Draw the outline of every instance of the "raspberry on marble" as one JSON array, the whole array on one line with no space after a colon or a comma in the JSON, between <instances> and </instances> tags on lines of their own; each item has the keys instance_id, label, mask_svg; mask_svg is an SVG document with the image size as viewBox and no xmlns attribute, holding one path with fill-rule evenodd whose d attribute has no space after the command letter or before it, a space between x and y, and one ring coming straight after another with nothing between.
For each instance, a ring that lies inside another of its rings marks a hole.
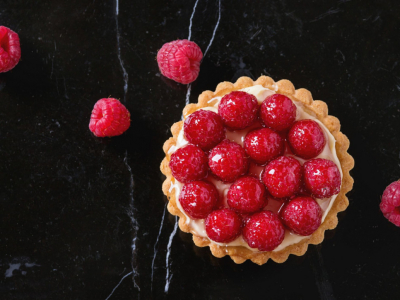
<instances>
[{"instance_id":1,"label":"raspberry on marble","mask_svg":"<svg viewBox=\"0 0 400 300\"><path fill-rule=\"evenodd\" d=\"M179 196L179 201L181 205L184 210L191 218L196 219L203 219L207 217L213 210L219 202L219 195L217 190L213 184L208 182L202 181L194 181L189 183L185 183Z\"/></svg>"},{"instance_id":2,"label":"raspberry on marble","mask_svg":"<svg viewBox=\"0 0 400 300\"><path fill-rule=\"evenodd\" d=\"M317 230L321 223L322 214L322 210L318 203L314 199L310 197L296 197L288 202L280 211L280 217L284 225L290 229L290 230L299 235L306 236L310 235Z\"/></svg>"},{"instance_id":3,"label":"raspberry on marble","mask_svg":"<svg viewBox=\"0 0 400 300\"><path fill-rule=\"evenodd\" d=\"M164 44L157 54L157 60L160 71L166 77L183 84L187 84L195 81L198 76L200 69L200 64L203 57L203 54L199 46L194 42L186 40L176 40L171 42Z\"/></svg>"},{"instance_id":4,"label":"raspberry on marble","mask_svg":"<svg viewBox=\"0 0 400 300\"><path fill-rule=\"evenodd\" d=\"M251 176L244 176L235 181L230 187L227 196L227 200L229 207L242 214L253 213L260 210L267 205L267 201L266 192L265 186L257 179Z\"/></svg>"},{"instance_id":5,"label":"raspberry on marble","mask_svg":"<svg viewBox=\"0 0 400 300\"><path fill-rule=\"evenodd\" d=\"M191 143L199 147L204 150L209 150L215 146L224 139L225 135L225 130L223 122L220 116L212 111L206 110L198 110L188 116L184 122L184 134L186 139Z\"/></svg>"},{"instance_id":6,"label":"raspberry on marble","mask_svg":"<svg viewBox=\"0 0 400 300\"><path fill-rule=\"evenodd\" d=\"M341 175L339 170L337 166L333 161L325 159L317 158L319 159L312 159L304 163L303 167L304 169L304 180L305 186L311 193L314 197L319 198L326 198L330 197L339 193L341 184Z\"/></svg>"},{"instance_id":7,"label":"raspberry on marble","mask_svg":"<svg viewBox=\"0 0 400 300\"><path fill-rule=\"evenodd\" d=\"M218 113L221 117L225 125L231 129L242 129L251 125L257 118L259 106L257 100L255 96L245 92L241 91L234 91L222 97L222 98L218 106Z\"/></svg>"},{"instance_id":8,"label":"raspberry on marble","mask_svg":"<svg viewBox=\"0 0 400 300\"><path fill-rule=\"evenodd\" d=\"M277 214L267 210L252 215L247 222L242 232L244 240L246 241L251 248L256 248L260 251L272 251L281 244L284 238L285 234L284 226L282 224Z\"/></svg>"},{"instance_id":9,"label":"raspberry on marble","mask_svg":"<svg viewBox=\"0 0 400 300\"><path fill-rule=\"evenodd\" d=\"M121 135L123 133L129 128L130 124L130 113L126 108L119 100L112 98L104 98L97 101L92 111L90 119L89 128L95 136L100 137L109 137Z\"/></svg>"},{"instance_id":10,"label":"raspberry on marble","mask_svg":"<svg viewBox=\"0 0 400 300\"><path fill-rule=\"evenodd\" d=\"M219 144L211 150L208 158L208 162L211 170L218 178L225 182L231 182L235 181L238 177L244 174L247 170L248 166L248 162L245 153L244 149L238 144L225 139Z\"/></svg>"},{"instance_id":11,"label":"raspberry on marble","mask_svg":"<svg viewBox=\"0 0 400 300\"><path fill-rule=\"evenodd\" d=\"M0 73L9 71L15 67L18 63L21 57L21 53L20 42L18 34L6 27L0 25Z\"/></svg>"},{"instance_id":12,"label":"raspberry on marble","mask_svg":"<svg viewBox=\"0 0 400 300\"><path fill-rule=\"evenodd\" d=\"M296 121L290 129L288 135L288 140L290 144L292 150L294 154L304 159L310 159L315 157L321 153L325 147L326 141L324 134L318 123L312 120L307 119L305 120Z\"/></svg>"},{"instance_id":13,"label":"raspberry on marble","mask_svg":"<svg viewBox=\"0 0 400 300\"><path fill-rule=\"evenodd\" d=\"M274 197L279 198L289 197L295 194L300 188L302 176L302 168L299 162L295 158L283 156L280 156L272 161L266 166L263 174L262 179L267 188L268 192Z\"/></svg>"},{"instance_id":14,"label":"raspberry on marble","mask_svg":"<svg viewBox=\"0 0 400 300\"><path fill-rule=\"evenodd\" d=\"M380 208L385 217L392 223L400 228L400 180L394 182L387 186L383 194L381 199Z\"/></svg>"},{"instance_id":15,"label":"raspberry on marble","mask_svg":"<svg viewBox=\"0 0 400 300\"><path fill-rule=\"evenodd\" d=\"M296 113L297 109L295 105L291 99L281 94L274 94L269 96L262 102L260 114L263 121L265 125L275 130L280 131L290 128L294 122L296 118Z\"/></svg>"},{"instance_id":16,"label":"raspberry on marble","mask_svg":"<svg viewBox=\"0 0 400 300\"><path fill-rule=\"evenodd\" d=\"M250 157L254 161L259 164L264 164L269 161L283 154L284 148L285 146L284 141L280 135L274 131L268 128L264 128L252 131L247 134L244 141L244 147L246 152Z\"/></svg>"},{"instance_id":17,"label":"raspberry on marble","mask_svg":"<svg viewBox=\"0 0 400 300\"><path fill-rule=\"evenodd\" d=\"M216 210L209 214L205 221L205 227L207 235L210 239L216 242L221 243L228 243L236 239L240 235L242 227L242 220L240 216L234 211L225 207L224 209Z\"/></svg>"},{"instance_id":18,"label":"raspberry on marble","mask_svg":"<svg viewBox=\"0 0 400 300\"><path fill-rule=\"evenodd\" d=\"M171 159L169 164L172 174L179 182L186 183L191 181L200 180L206 177L208 169L207 161L207 157L201 149L196 146L190 144L186 146L177 150L171 155Z\"/></svg>"}]
</instances>

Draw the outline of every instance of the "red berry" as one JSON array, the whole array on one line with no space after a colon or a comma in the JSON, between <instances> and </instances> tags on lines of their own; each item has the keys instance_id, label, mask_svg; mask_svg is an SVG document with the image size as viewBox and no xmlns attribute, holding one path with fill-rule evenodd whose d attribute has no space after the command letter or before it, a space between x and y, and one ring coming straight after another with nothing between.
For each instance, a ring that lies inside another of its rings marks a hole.
<instances>
[{"instance_id":1,"label":"red berry","mask_svg":"<svg viewBox=\"0 0 400 300\"><path fill-rule=\"evenodd\" d=\"M242 175L246 172L248 166L248 162L245 153L244 149L239 145L235 143L228 140L224 140L214 148L211 151L209 155L208 161L211 171L224 182L232 182Z\"/></svg>"},{"instance_id":2,"label":"red berry","mask_svg":"<svg viewBox=\"0 0 400 300\"><path fill-rule=\"evenodd\" d=\"M194 42L186 40L177 40L164 44L157 54L157 60L159 68L162 74L168 78L183 84L187 84L193 82L198 76L200 69L200 64L203 57L203 54L199 46Z\"/></svg>"},{"instance_id":3,"label":"red berry","mask_svg":"<svg viewBox=\"0 0 400 300\"><path fill-rule=\"evenodd\" d=\"M260 210L267 205L266 191L265 187L261 182L255 178L250 176L245 176L235 181L230 187L227 196L227 200L229 207L240 213L246 214L247 213L252 213Z\"/></svg>"},{"instance_id":4,"label":"red berry","mask_svg":"<svg viewBox=\"0 0 400 300\"><path fill-rule=\"evenodd\" d=\"M262 176L262 179L268 190L273 197L280 198L289 197L295 194L299 190L301 182L301 166L299 162L295 159L291 157L281 156L270 162L265 168L265 170Z\"/></svg>"},{"instance_id":5,"label":"red berry","mask_svg":"<svg viewBox=\"0 0 400 300\"><path fill-rule=\"evenodd\" d=\"M301 120L294 123L289 132L288 136L288 140L292 149L294 154L302 158L307 159L313 158L320 154L323 150L326 143L326 140L323 132L318 123L312 120Z\"/></svg>"},{"instance_id":6,"label":"red berry","mask_svg":"<svg viewBox=\"0 0 400 300\"><path fill-rule=\"evenodd\" d=\"M95 136L100 137L109 137L116 136L120 135L128 129L130 125L130 113L126 108L119 100L112 98L104 98L97 101L93 108L91 116L89 125L89 129L93 132Z\"/></svg>"},{"instance_id":7,"label":"red berry","mask_svg":"<svg viewBox=\"0 0 400 300\"><path fill-rule=\"evenodd\" d=\"M244 141L244 147L246 152L256 163L260 164L264 164L269 161L283 154L285 143L284 145L284 141L280 135L274 131L268 128L264 128L252 131L247 134Z\"/></svg>"},{"instance_id":8,"label":"red berry","mask_svg":"<svg viewBox=\"0 0 400 300\"><path fill-rule=\"evenodd\" d=\"M325 159L318 158L307 161L303 166L304 170L304 180L306 188L310 191L313 196L317 198L327 198L339 193L341 184L341 175L339 170L336 164L332 161Z\"/></svg>"},{"instance_id":9,"label":"red berry","mask_svg":"<svg viewBox=\"0 0 400 300\"><path fill-rule=\"evenodd\" d=\"M207 157L203 151L199 148L193 145L189 145L178 149L171 155L171 159L169 165L173 175L179 182L186 183L191 181L200 180L204 178L207 174L208 169L207 164Z\"/></svg>"},{"instance_id":10,"label":"red berry","mask_svg":"<svg viewBox=\"0 0 400 300\"><path fill-rule=\"evenodd\" d=\"M242 221L240 217L237 213L230 209L224 208L226 209L215 210L209 214L205 221L205 227L207 235L210 239L216 242L221 243L228 243L236 239L240 234L242 226Z\"/></svg>"},{"instance_id":11,"label":"red berry","mask_svg":"<svg viewBox=\"0 0 400 300\"><path fill-rule=\"evenodd\" d=\"M205 110L198 110L188 116L188 117L184 122L184 131L185 137L190 143L194 144L204 150L209 150L215 146L224 139L225 135L225 129L221 117L217 114L211 111Z\"/></svg>"},{"instance_id":12,"label":"red berry","mask_svg":"<svg viewBox=\"0 0 400 300\"><path fill-rule=\"evenodd\" d=\"M256 248L261 251L271 251L281 244L284 238L285 232L283 225L279 219L278 215L270 211L262 211L251 216L247 222L243 230L243 238L248 244L251 248Z\"/></svg>"},{"instance_id":13,"label":"red berry","mask_svg":"<svg viewBox=\"0 0 400 300\"><path fill-rule=\"evenodd\" d=\"M314 199L310 197L296 197L284 206L280 212L280 216L283 223L288 228L295 233L299 235L306 236L310 235L316 230L317 230L321 223L322 214L322 210L318 203Z\"/></svg>"},{"instance_id":14,"label":"red berry","mask_svg":"<svg viewBox=\"0 0 400 300\"><path fill-rule=\"evenodd\" d=\"M17 33L6 27L0 25L0 73L9 71L15 67L18 63L20 59L21 55L20 41Z\"/></svg>"},{"instance_id":15,"label":"red berry","mask_svg":"<svg viewBox=\"0 0 400 300\"><path fill-rule=\"evenodd\" d=\"M219 195L217 190L214 185L208 182L202 181L194 181L189 183L185 183L179 196L179 201L181 205L184 210L191 218L196 219L203 219L207 217L217 205L219 200Z\"/></svg>"},{"instance_id":16,"label":"red berry","mask_svg":"<svg viewBox=\"0 0 400 300\"><path fill-rule=\"evenodd\" d=\"M268 97L262 102L261 107L261 117L265 124L267 126L275 130L280 131L287 129L293 124L296 118L296 113L297 109L295 105L290 98L280 94L275 94Z\"/></svg>"},{"instance_id":17,"label":"red berry","mask_svg":"<svg viewBox=\"0 0 400 300\"><path fill-rule=\"evenodd\" d=\"M257 99L255 96L242 91L233 91L222 98L218 106L218 113L222 118L226 126L232 129L242 129L249 126L256 120L259 106L258 105Z\"/></svg>"},{"instance_id":18,"label":"red berry","mask_svg":"<svg viewBox=\"0 0 400 300\"><path fill-rule=\"evenodd\" d=\"M391 222L400 228L400 180L395 182L394 182L387 186L383 194L381 199L380 208L385 217Z\"/></svg>"}]
</instances>

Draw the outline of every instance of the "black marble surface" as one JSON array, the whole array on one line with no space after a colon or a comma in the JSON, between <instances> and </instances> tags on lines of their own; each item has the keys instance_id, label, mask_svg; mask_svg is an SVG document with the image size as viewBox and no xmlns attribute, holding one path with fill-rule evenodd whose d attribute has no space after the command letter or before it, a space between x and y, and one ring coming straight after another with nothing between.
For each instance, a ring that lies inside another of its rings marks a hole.
<instances>
[{"instance_id":1,"label":"black marble surface","mask_svg":"<svg viewBox=\"0 0 400 300\"><path fill-rule=\"evenodd\" d=\"M400 177L400 42L400 4L396 1L309 1L303 0L239 1L183 0L177 1L49 0L43 1L1 0L0 5L0 24L19 32L22 48L22 59L15 69L0 76L0 299L11 299L400 299L400 229L387 221L379 211L380 196L387 185ZM350 206L340 217L337 229L327 232L325 241L320 246L311 246L303 257L291 257L283 265L272 262L259 266L249 262L237 266L229 258L215 259L207 249L194 247L190 235L177 231L175 220L165 209L166 198L162 195L159 165L163 157L162 144L170 136L169 127L180 118L187 94L187 87L167 80L159 74L155 58L157 51L165 42L188 37L192 15L191 37L206 53L198 80L193 83L189 99L193 103L204 89L213 90L220 81L234 81L243 75L255 78L262 74L278 79L289 78L296 86L310 89L315 99L326 100L331 114L341 119L342 131L351 139L350 153L355 157L356 167L352 172L355 182L353 191L349 194ZM96 100L110 95L120 99L131 112L132 125L125 135L109 139L96 139L88 129L90 113Z\"/></svg>"}]
</instances>

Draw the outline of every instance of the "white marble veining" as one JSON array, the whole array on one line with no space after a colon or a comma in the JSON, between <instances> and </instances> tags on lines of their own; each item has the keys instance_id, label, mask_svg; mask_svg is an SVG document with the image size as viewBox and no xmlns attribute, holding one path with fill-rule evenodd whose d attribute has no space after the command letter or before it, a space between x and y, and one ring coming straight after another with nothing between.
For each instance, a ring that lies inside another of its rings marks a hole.
<instances>
[{"instance_id":1,"label":"white marble veining","mask_svg":"<svg viewBox=\"0 0 400 300\"><path fill-rule=\"evenodd\" d=\"M124 83L124 103L126 103L126 99L128 90L128 82L129 76L125 68L124 63L124 62L121 57L120 38L119 25L118 21L119 11L119 0L116 0L115 11L116 30L117 48L117 54L120 65L122 70Z\"/></svg>"},{"instance_id":2,"label":"white marble veining","mask_svg":"<svg viewBox=\"0 0 400 300\"><path fill-rule=\"evenodd\" d=\"M214 29L213 34L207 47L203 57L204 58L209 50L214 40L216 32L218 28L220 22L221 16L221 0L219 0L219 6L218 15L218 19L216 25Z\"/></svg>"},{"instance_id":3,"label":"white marble veining","mask_svg":"<svg viewBox=\"0 0 400 300\"><path fill-rule=\"evenodd\" d=\"M195 5L194 5L192 13L190 19L189 32L188 39L190 42L191 37L191 33L193 17L195 13L197 5L199 1L200 0L196 0Z\"/></svg>"},{"instance_id":4,"label":"white marble veining","mask_svg":"<svg viewBox=\"0 0 400 300\"><path fill-rule=\"evenodd\" d=\"M140 291L140 288L136 282L136 278L139 274L137 271L137 263L136 259L137 257L136 248L137 234L139 229L139 225L135 216L136 208L135 210L134 203L134 180L132 170L129 164L128 163L128 155L126 150L124 160L124 162L130 175L130 198L129 209L127 213L130 218L132 226L133 236L131 247L132 251L132 258L131 263L133 275L133 282L135 287Z\"/></svg>"},{"instance_id":5,"label":"white marble veining","mask_svg":"<svg viewBox=\"0 0 400 300\"><path fill-rule=\"evenodd\" d=\"M160 226L158 234L156 240L155 245L154 243L153 257L151 271L151 291L153 287L154 265L157 253L158 252L157 247L159 240L159 239L161 235L164 222L164 220L167 208L167 203L164 207L164 209Z\"/></svg>"},{"instance_id":6,"label":"white marble veining","mask_svg":"<svg viewBox=\"0 0 400 300\"><path fill-rule=\"evenodd\" d=\"M6 269L5 274L4 273L5 278L9 278L13 276L13 272L16 270L20 270L21 266L23 266L26 268L38 267L41 265L34 263L36 262L31 262L29 258L25 257L17 257L19 258L15 258L8 264L10 268ZM22 276L23 275L25 275L28 273L25 271L21 271Z\"/></svg>"},{"instance_id":7,"label":"white marble veining","mask_svg":"<svg viewBox=\"0 0 400 300\"><path fill-rule=\"evenodd\" d=\"M169 241L167 246L166 265L166 271L167 269L166 276L166 282L164 290L165 293L168 293L169 288L171 279L173 275L171 271L170 273L170 264L169 259L171 252L171 248L173 239L177 231L178 225L178 217L175 217L175 225L173 230L170 236ZM171 276L170 274L171 272Z\"/></svg>"},{"instance_id":8,"label":"white marble veining","mask_svg":"<svg viewBox=\"0 0 400 300\"><path fill-rule=\"evenodd\" d=\"M188 84L187 89L186 98L185 105L188 105L190 103L190 99L188 98L190 98L191 90L191 84ZM183 120L183 117L182 118Z\"/></svg>"},{"instance_id":9,"label":"white marble veining","mask_svg":"<svg viewBox=\"0 0 400 300\"><path fill-rule=\"evenodd\" d=\"M128 277L128 276L133 274L133 271L130 272L122 277L118 284L116 285L110 294L105 300L111 299L110 298L118 287L119 287L123 280Z\"/></svg>"}]
</instances>

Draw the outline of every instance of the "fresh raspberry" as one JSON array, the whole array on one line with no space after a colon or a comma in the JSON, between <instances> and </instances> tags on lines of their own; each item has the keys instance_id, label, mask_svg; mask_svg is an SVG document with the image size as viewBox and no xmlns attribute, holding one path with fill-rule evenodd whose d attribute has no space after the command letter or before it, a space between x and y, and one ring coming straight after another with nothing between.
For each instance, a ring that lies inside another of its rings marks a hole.
<instances>
[{"instance_id":1,"label":"fresh raspberry","mask_svg":"<svg viewBox=\"0 0 400 300\"><path fill-rule=\"evenodd\" d=\"M21 55L20 41L17 33L6 27L0 25L0 73L9 71L15 67L18 63L20 59Z\"/></svg>"},{"instance_id":2,"label":"fresh raspberry","mask_svg":"<svg viewBox=\"0 0 400 300\"><path fill-rule=\"evenodd\" d=\"M181 205L184 210L191 218L196 219L203 219L207 217L210 212L215 208L219 201L219 195L217 190L214 185L208 182L202 181L194 181L189 183L185 183L179 196L179 201Z\"/></svg>"},{"instance_id":3,"label":"fresh raspberry","mask_svg":"<svg viewBox=\"0 0 400 300\"><path fill-rule=\"evenodd\" d=\"M239 145L226 139L219 144L214 148L211 151L209 155L208 161L211 171L224 182L231 182L235 181L238 177L246 172L248 166L248 162L245 153L244 149Z\"/></svg>"},{"instance_id":4,"label":"fresh raspberry","mask_svg":"<svg viewBox=\"0 0 400 300\"><path fill-rule=\"evenodd\" d=\"M228 243L236 239L240 235L242 227L242 221L240 217L237 213L230 209L224 208L226 209L215 210L209 214L205 221L205 227L207 235L210 239L216 242L223 243Z\"/></svg>"},{"instance_id":5,"label":"fresh raspberry","mask_svg":"<svg viewBox=\"0 0 400 300\"><path fill-rule=\"evenodd\" d=\"M112 98L104 98L97 101L93 108L91 116L89 125L89 129L93 132L95 136L100 137L109 137L116 136L120 135L128 129L130 125L130 113L126 108L119 100Z\"/></svg>"},{"instance_id":6,"label":"fresh raspberry","mask_svg":"<svg viewBox=\"0 0 400 300\"><path fill-rule=\"evenodd\" d=\"M220 116L212 111L204 110L198 110L188 116L188 117L184 122L184 131L185 137L190 143L194 144L204 150L209 150L215 146L224 139L225 135L225 130L223 122Z\"/></svg>"},{"instance_id":7,"label":"fresh raspberry","mask_svg":"<svg viewBox=\"0 0 400 300\"><path fill-rule=\"evenodd\" d=\"M261 105L261 111L260 115L266 126L278 131L281 131L289 128L295 121L297 108L291 99L281 94L273 94L264 100Z\"/></svg>"},{"instance_id":8,"label":"fresh raspberry","mask_svg":"<svg viewBox=\"0 0 400 300\"><path fill-rule=\"evenodd\" d=\"M226 126L232 129L242 129L249 126L256 120L259 108L257 100L255 96L242 91L233 91L222 98L218 106L218 113L222 118Z\"/></svg>"},{"instance_id":9,"label":"fresh raspberry","mask_svg":"<svg viewBox=\"0 0 400 300\"><path fill-rule=\"evenodd\" d=\"M380 208L385 217L391 222L400 228L400 180L395 182L394 182L387 186L383 194L381 199Z\"/></svg>"},{"instance_id":10,"label":"fresh raspberry","mask_svg":"<svg viewBox=\"0 0 400 300\"><path fill-rule=\"evenodd\" d=\"M261 251L271 251L281 244L284 238L285 232L283 225L279 219L278 215L270 211L262 211L251 216L247 222L243 230L243 238L248 244L251 248L256 248Z\"/></svg>"},{"instance_id":11,"label":"fresh raspberry","mask_svg":"<svg viewBox=\"0 0 400 300\"><path fill-rule=\"evenodd\" d=\"M256 163L260 164L264 164L269 161L283 154L285 143L284 145L284 141L280 135L274 131L268 128L264 128L252 131L247 134L244 141L244 147L246 152Z\"/></svg>"},{"instance_id":12,"label":"fresh raspberry","mask_svg":"<svg viewBox=\"0 0 400 300\"><path fill-rule=\"evenodd\" d=\"M157 54L157 60L160 71L166 77L183 84L187 84L193 82L198 76L200 69L200 64L203 57L203 54L199 46L194 42L186 40L177 40L164 44Z\"/></svg>"},{"instance_id":13,"label":"fresh raspberry","mask_svg":"<svg viewBox=\"0 0 400 300\"><path fill-rule=\"evenodd\" d=\"M273 197L280 198L289 197L293 195L299 190L301 182L301 173L302 169L300 163L295 159L291 157L281 156L270 162L265 168L265 170L262 176L262 179L267 188L269 192Z\"/></svg>"},{"instance_id":14,"label":"fresh raspberry","mask_svg":"<svg viewBox=\"0 0 400 300\"><path fill-rule=\"evenodd\" d=\"M323 150L326 143L326 140L323 132L318 123L312 120L304 120L296 121L291 128L288 135L288 140L292 149L294 154L302 158L307 159L313 158L320 154Z\"/></svg>"},{"instance_id":15,"label":"fresh raspberry","mask_svg":"<svg viewBox=\"0 0 400 300\"><path fill-rule=\"evenodd\" d=\"M322 210L318 203L314 199L310 197L296 197L286 204L280 212L280 216L283 223L288 228L295 233L299 235L306 236L310 235L320 226L321 222L322 214Z\"/></svg>"},{"instance_id":16,"label":"fresh raspberry","mask_svg":"<svg viewBox=\"0 0 400 300\"><path fill-rule=\"evenodd\" d=\"M265 187L261 182L255 178L250 176L245 176L235 181L230 187L227 196L227 201L229 206L236 211L243 214L252 213L260 210L267 205L266 191Z\"/></svg>"},{"instance_id":17,"label":"fresh raspberry","mask_svg":"<svg viewBox=\"0 0 400 300\"><path fill-rule=\"evenodd\" d=\"M332 161L325 159L318 158L307 161L303 166L304 170L304 180L306 188L310 191L313 196L317 198L327 198L339 193L341 184L341 176L338 168L336 164Z\"/></svg>"},{"instance_id":18,"label":"fresh raspberry","mask_svg":"<svg viewBox=\"0 0 400 300\"><path fill-rule=\"evenodd\" d=\"M207 162L207 157L201 149L196 146L190 144L186 146L177 150L171 155L171 159L169 165L173 175L179 182L186 183L191 181L200 180L204 178L207 174L208 169Z\"/></svg>"}]
</instances>

